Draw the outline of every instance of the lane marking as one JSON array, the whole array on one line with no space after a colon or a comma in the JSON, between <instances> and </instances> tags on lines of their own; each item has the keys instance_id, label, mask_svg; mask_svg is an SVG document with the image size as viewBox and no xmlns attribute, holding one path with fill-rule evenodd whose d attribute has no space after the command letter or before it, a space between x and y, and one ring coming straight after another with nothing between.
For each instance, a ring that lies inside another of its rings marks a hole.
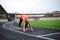
<instances>
[{"instance_id":1,"label":"lane marking","mask_svg":"<svg viewBox=\"0 0 60 40\"><path fill-rule=\"evenodd\" d=\"M12 22L7 22L9 23L5 23L3 26L5 29L11 30L15 32L17 32L23 34L30 36L36 37L48 40L56 40L51 38L41 36L35 35L30 34L19 31L9 28L5 27L6 24L10 23Z\"/></svg>"},{"instance_id":2,"label":"lane marking","mask_svg":"<svg viewBox=\"0 0 60 40\"><path fill-rule=\"evenodd\" d=\"M60 32L56 32L58 33L54 33L42 35L39 36L48 36L53 35L60 34Z\"/></svg>"}]
</instances>

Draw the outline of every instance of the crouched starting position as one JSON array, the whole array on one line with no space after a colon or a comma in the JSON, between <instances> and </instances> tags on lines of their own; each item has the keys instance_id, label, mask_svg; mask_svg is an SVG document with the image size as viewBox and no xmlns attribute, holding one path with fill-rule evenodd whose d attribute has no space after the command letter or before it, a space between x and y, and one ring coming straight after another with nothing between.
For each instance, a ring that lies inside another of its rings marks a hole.
<instances>
[{"instance_id":1,"label":"crouched starting position","mask_svg":"<svg viewBox=\"0 0 60 40\"><path fill-rule=\"evenodd\" d=\"M21 22L23 25L23 31L25 32L27 30L27 26L28 24L32 32L33 30L31 24L30 24L28 16L24 14L25 15L21 15L20 18L19 27L18 25L18 30L20 30Z\"/></svg>"}]
</instances>

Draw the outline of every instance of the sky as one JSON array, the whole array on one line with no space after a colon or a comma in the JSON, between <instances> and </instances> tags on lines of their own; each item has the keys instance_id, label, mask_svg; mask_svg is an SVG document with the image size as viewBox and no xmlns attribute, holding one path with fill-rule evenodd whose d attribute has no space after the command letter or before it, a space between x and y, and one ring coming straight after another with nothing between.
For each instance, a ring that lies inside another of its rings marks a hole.
<instances>
[{"instance_id":1,"label":"sky","mask_svg":"<svg viewBox=\"0 0 60 40\"><path fill-rule=\"evenodd\" d=\"M60 0L0 0L0 3L3 7L8 13L12 13L16 12L21 13L43 13L55 11L60 11Z\"/></svg>"}]
</instances>

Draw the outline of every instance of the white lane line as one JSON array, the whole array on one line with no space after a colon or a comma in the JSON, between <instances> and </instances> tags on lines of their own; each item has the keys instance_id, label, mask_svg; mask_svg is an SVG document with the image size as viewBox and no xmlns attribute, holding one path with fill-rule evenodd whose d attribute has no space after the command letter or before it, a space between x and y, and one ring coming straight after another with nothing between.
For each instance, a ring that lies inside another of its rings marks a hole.
<instances>
[{"instance_id":1,"label":"white lane line","mask_svg":"<svg viewBox=\"0 0 60 40\"><path fill-rule=\"evenodd\" d=\"M9 23L5 23L3 26L5 29L11 30L15 32L17 32L23 34L30 36L36 37L48 40L56 40L54 39L41 36L34 35L26 33L19 31L9 28L5 27L6 24L10 23L12 22L7 22Z\"/></svg>"},{"instance_id":2,"label":"white lane line","mask_svg":"<svg viewBox=\"0 0 60 40\"><path fill-rule=\"evenodd\" d=\"M42 35L39 36L48 36L53 35L60 34L60 32L56 32L58 33L54 33Z\"/></svg>"}]
</instances>

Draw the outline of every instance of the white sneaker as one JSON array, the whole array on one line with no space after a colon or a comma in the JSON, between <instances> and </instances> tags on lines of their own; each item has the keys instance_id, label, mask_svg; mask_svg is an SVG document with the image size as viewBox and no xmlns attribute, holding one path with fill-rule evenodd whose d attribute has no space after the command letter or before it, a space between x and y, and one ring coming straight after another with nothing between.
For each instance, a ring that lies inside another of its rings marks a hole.
<instances>
[{"instance_id":1,"label":"white sneaker","mask_svg":"<svg viewBox=\"0 0 60 40\"><path fill-rule=\"evenodd\" d=\"M27 27L26 30L28 30Z\"/></svg>"},{"instance_id":2,"label":"white sneaker","mask_svg":"<svg viewBox=\"0 0 60 40\"><path fill-rule=\"evenodd\" d=\"M33 31L32 27L30 30Z\"/></svg>"},{"instance_id":3,"label":"white sneaker","mask_svg":"<svg viewBox=\"0 0 60 40\"><path fill-rule=\"evenodd\" d=\"M26 32L26 29L24 27L23 31Z\"/></svg>"},{"instance_id":4,"label":"white sneaker","mask_svg":"<svg viewBox=\"0 0 60 40\"><path fill-rule=\"evenodd\" d=\"M18 32L20 29L21 28L18 28Z\"/></svg>"}]
</instances>

